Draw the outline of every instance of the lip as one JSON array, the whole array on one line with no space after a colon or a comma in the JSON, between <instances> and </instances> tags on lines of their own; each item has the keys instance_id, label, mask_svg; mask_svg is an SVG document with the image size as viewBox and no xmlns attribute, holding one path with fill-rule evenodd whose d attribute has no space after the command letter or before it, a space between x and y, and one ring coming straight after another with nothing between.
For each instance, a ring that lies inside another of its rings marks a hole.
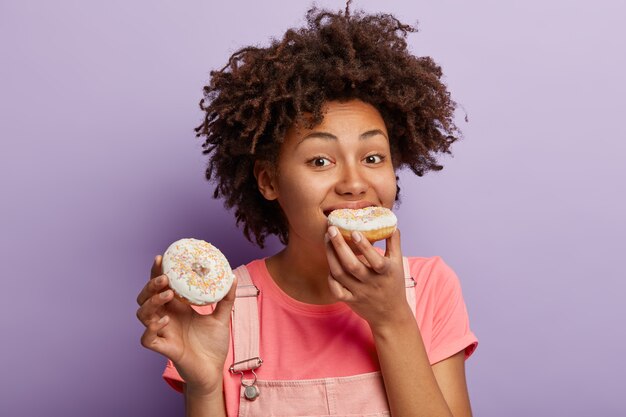
<instances>
[{"instance_id":1,"label":"lip","mask_svg":"<svg viewBox=\"0 0 626 417\"><path fill-rule=\"evenodd\" d=\"M339 204L333 205L324 209L323 212L326 217L334 210L341 209L359 209L367 207L376 206L378 205L368 201L356 201L354 202L344 202Z\"/></svg>"}]
</instances>

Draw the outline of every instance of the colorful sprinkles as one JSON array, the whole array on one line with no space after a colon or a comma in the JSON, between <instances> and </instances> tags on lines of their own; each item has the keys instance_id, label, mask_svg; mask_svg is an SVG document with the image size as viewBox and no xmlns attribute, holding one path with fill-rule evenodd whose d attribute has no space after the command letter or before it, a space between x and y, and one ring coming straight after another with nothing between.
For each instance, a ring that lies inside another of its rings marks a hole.
<instances>
[{"instance_id":1,"label":"colorful sprinkles","mask_svg":"<svg viewBox=\"0 0 626 417\"><path fill-rule=\"evenodd\" d=\"M193 304L203 305L215 302L224 297L230 288L234 278L229 263L221 252L215 247L206 241L194 239L182 239L175 242L169 247L164 255L163 263L164 271L170 279L170 286L181 296L187 299Z\"/></svg>"},{"instance_id":2,"label":"colorful sprinkles","mask_svg":"<svg viewBox=\"0 0 626 417\"><path fill-rule=\"evenodd\" d=\"M359 209L338 209L331 212L328 217L330 224L342 227L354 227L358 226L358 230L370 230L382 227L387 227L396 225L397 221L395 214L390 210L384 207L371 206Z\"/></svg>"}]
</instances>

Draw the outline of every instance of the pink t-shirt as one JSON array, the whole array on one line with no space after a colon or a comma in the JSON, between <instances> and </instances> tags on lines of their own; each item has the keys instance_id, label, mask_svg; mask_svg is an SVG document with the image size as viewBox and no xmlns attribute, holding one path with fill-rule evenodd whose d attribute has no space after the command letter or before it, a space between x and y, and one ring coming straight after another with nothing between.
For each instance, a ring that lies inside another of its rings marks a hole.
<instances>
[{"instance_id":1,"label":"pink t-shirt","mask_svg":"<svg viewBox=\"0 0 626 417\"><path fill-rule=\"evenodd\" d=\"M275 284L266 267L265 259L253 261L247 265L252 280L259 289L260 355L264 363L256 372L260 380L295 380L355 375L380 370L372 335L367 323L342 302L329 305L313 305L300 302L288 296ZM479 342L469 327L469 320L459 280L453 270L439 257L426 258L410 257L409 262L411 274L416 281L416 318L430 363L434 364L464 350L466 359L474 352ZM227 414L234 417L238 414L240 387L240 376L231 374L228 369L232 361L232 339L224 370L224 388ZM164 379L176 390L182 391L182 378L169 360L163 374ZM208 313L207 309L197 308L201 312Z\"/></svg>"}]
</instances>

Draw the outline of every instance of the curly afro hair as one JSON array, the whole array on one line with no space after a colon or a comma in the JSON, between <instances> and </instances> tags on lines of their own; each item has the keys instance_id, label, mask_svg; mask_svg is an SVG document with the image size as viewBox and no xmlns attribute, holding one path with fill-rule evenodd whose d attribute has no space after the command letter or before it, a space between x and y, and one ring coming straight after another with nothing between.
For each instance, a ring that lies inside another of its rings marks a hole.
<instances>
[{"instance_id":1,"label":"curly afro hair","mask_svg":"<svg viewBox=\"0 0 626 417\"><path fill-rule=\"evenodd\" d=\"M433 156L437 153L450 153L449 148L460 134L453 120L456 105L441 80L442 70L430 57L416 57L407 50L406 35L417 31L414 27L404 24L390 14L366 14L360 10L351 15L348 1L344 12L332 12L314 7L306 13L307 27L287 30L281 40L272 39L270 47L245 47L232 54L226 66L210 73L210 84L205 86L200 108L206 113L203 123L195 129L198 137L204 137L203 153L210 156L205 178L215 182L214 198L224 197L226 209L235 208L237 225L243 224L245 237L263 247L266 236L275 233L284 244L288 239L288 223L276 201L267 201L259 192L253 169L256 160L275 165L285 133L292 124L304 122L311 129L323 120L322 107L326 101L342 101L358 99L373 105L381 114L388 130L393 164L396 169L407 167L420 177L430 170L438 171L443 168Z\"/></svg>"}]
</instances>

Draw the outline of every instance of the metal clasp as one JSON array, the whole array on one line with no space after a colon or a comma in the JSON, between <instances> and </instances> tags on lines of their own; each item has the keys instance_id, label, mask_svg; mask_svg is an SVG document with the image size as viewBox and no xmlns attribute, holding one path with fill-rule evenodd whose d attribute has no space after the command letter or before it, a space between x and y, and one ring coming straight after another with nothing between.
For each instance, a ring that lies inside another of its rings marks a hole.
<instances>
[{"instance_id":1,"label":"metal clasp","mask_svg":"<svg viewBox=\"0 0 626 417\"><path fill-rule=\"evenodd\" d=\"M253 370L258 368L262 365L263 361L260 357L255 357L251 358L233 363L229 368L230 373L243 373L243 371L237 371L235 370L235 366L243 364L250 361L256 360L256 364L250 368L245 370Z\"/></svg>"},{"instance_id":2,"label":"metal clasp","mask_svg":"<svg viewBox=\"0 0 626 417\"><path fill-rule=\"evenodd\" d=\"M247 400L252 401L259 397L260 393L259 389L255 385L257 381L257 376L254 370L258 368L262 365L263 361L260 357L255 357L234 363L229 367L229 371L234 374L238 372L241 376L241 384L244 388L244 396ZM235 370L235 366L243 364L256 359L256 363L250 368L239 371ZM244 381L245 373L246 371L250 371L254 378L252 382Z\"/></svg>"}]
</instances>

